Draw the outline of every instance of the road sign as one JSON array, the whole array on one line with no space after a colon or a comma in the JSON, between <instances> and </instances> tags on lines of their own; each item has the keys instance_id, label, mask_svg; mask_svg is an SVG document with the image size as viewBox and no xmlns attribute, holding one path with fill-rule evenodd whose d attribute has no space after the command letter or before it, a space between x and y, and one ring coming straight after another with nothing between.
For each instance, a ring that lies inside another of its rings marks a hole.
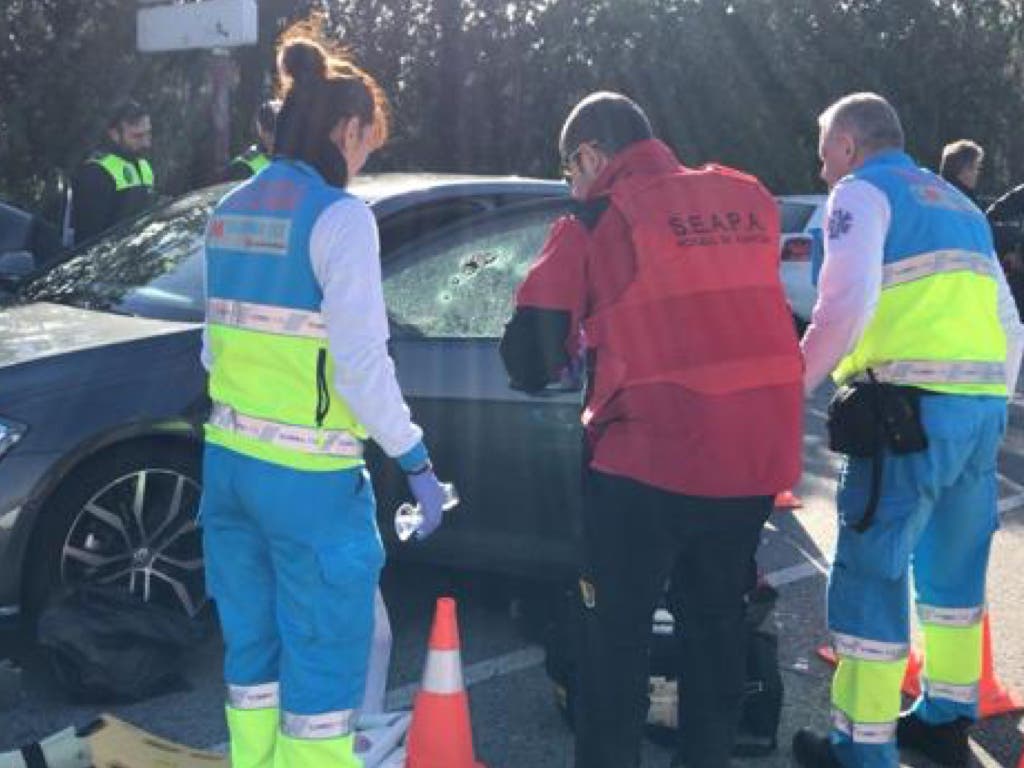
<instances>
[{"instance_id":1,"label":"road sign","mask_svg":"<svg viewBox=\"0 0 1024 768\"><path fill-rule=\"evenodd\" d=\"M219 48L232 47L256 43L258 39L258 13L256 0L205 0L196 3L167 5L147 5L137 10L137 46L140 52L157 52L204 48Z\"/></svg>"}]
</instances>

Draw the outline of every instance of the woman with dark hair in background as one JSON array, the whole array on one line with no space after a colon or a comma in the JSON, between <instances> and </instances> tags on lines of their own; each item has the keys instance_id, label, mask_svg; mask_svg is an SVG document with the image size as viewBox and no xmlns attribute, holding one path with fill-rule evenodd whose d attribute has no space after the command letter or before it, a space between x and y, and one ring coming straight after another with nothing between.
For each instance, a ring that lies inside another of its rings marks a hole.
<instances>
[{"instance_id":1,"label":"woman with dark hair in background","mask_svg":"<svg viewBox=\"0 0 1024 768\"><path fill-rule=\"evenodd\" d=\"M355 768L363 763L354 755L353 722L363 696L374 616L374 595L385 556L376 525L373 490L362 457L362 441L370 436L401 466L425 517L418 536L428 536L441 522L444 493L433 472L420 430L411 420L386 349L388 331L380 275L378 235L372 211L344 188L388 134L386 97L370 76L305 33L305 27L288 32L277 53L283 94L272 163L254 178L225 196L213 213L206 236L208 304L203 360L210 372L211 417L208 423L201 511L209 591L217 605L226 645L227 716L233 768Z\"/></svg>"}]
</instances>

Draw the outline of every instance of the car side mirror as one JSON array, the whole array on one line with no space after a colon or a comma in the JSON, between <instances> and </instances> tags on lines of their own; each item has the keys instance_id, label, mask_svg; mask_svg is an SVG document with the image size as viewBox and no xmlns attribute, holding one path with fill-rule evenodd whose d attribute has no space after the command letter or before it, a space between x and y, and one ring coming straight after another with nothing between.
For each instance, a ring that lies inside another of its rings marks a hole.
<instances>
[{"instance_id":1,"label":"car side mirror","mask_svg":"<svg viewBox=\"0 0 1024 768\"><path fill-rule=\"evenodd\" d=\"M31 252L23 250L0 252L0 279L4 279L16 281L24 278L32 274L36 268L35 258Z\"/></svg>"},{"instance_id":2,"label":"car side mirror","mask_svg":"<svg viewBox=\"0 0 1024 768\"><path fill-rule=\"evenodd\" d=\"M817 288L819 275L821 270L824 258L824 240L823 229L819 227L808 228L808 233L812 241L810 258L811 264L811 283Z\"/></svg>"}]
</instances>

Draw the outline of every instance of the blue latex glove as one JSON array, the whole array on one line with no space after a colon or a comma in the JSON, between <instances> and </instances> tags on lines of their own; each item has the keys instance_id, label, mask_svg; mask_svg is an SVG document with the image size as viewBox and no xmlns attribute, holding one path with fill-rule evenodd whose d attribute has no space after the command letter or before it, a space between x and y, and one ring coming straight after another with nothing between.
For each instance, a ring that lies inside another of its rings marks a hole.
<instances>
[{"instance_id":1,"label":"blue latex glove","mask_svg":"<svg viewBox=\"0 0 1024 768\"><path fill-rule=\"evenodd\" d=\"M415 538L419 540L425 539L439 527L443 519L443 506L446 500L445 493L432 469L428 469L415 474L407 474L407 481L414 497L419 505L424 520L415 533Z\"/></svg>"}]
</instances>

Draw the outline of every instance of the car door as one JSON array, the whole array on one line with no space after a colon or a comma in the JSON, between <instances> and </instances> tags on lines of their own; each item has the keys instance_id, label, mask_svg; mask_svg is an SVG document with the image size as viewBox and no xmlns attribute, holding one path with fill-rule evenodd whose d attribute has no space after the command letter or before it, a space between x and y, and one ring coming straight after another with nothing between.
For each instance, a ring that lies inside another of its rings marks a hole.
<instances>
[{"instance_id":1,"label":"car door","mask_svg":"<svg viewBox=\"0 0 1024 768\"><path fill-rule=\"evenodd\" d=\"M391 348L399 379L416 422L422 425L439 477L455 482L463 503L449 515L442 530L427 542L402 545L399 555L464 567L536 576L557 575L572 571L580 494L580 387L572 382L555 386L536 398L511 389L498 351L500 336L513 308L515 291L541 247L554 219L567 208L566 200L548 200L487 214L406 246L385 259L384 291L392 326ZM376 474L384 536L394 542L392 510L408 493L392 462L382 462Z\"/></svg>"}]
</instances>

